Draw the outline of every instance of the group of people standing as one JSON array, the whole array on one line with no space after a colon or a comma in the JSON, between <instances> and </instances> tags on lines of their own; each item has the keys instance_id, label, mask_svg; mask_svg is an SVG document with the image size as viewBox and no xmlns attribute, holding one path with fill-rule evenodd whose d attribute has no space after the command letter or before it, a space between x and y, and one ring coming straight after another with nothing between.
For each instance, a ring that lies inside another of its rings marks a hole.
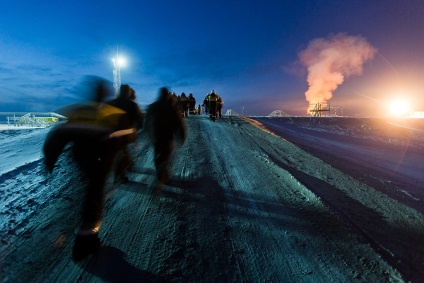
<instances>
[{"instance_id":1,"label":"group of people standing","mask_svg":"<svg viewBox=\"0 0 424 283\"><path fill-rule=\"evenodd\" d=\"M199 114L197 109L196 106L196 100L191 92L187 97L183 91L181 95L176 95L173 91L172 94L176 100L177 101L177 105L181 113L184 117L188 117L189 114L194 115Z\"/></svg>"},{"instance_id":2,"label":"group of people standing","mask_svg":"<svg viewBox=\"0 0 424 283\"><path fill-rule=\"evenodd\" d=\"M210 115L209 116L211 121L215 122L215 121L217 117L222 118L222 110L224 102L221 97L221 96L217 94L213 89L209 94L207 94L204 100L203 105L205 109L205 113Z\"/></svg>"},{"instance_id":3,"label":"group of people standing","mask_svg":"<svg viewBox=\"0 0 424 283\"><path fill-rule=\"evenodd\" d=\"M174 91L172 94L177 102L178 107L183 117L187 117L190 115L202 115L203 112L210 117L210 120L215 122L216 118L222 118L222 110L224 102L220 95L219 95L213 90L206 95L201 106L200 103L196 109L196 100L191 92L187 97L184 92L180 95L176 95Z\"/></svg>"},{"instance_id":4,"label":"group of people standing","mask_svg":"<svg viewBox=\"0 0 424 283\"><path fill-rule=\"evenodd\" d=\"M99 249L100 245L98 234L103 219L104 191L108 176L115 168L115 182L126 182L125 173L134 165L128 146L137 139L139 131L142 127L149 137L154 147L154 162L157 177L155 187L159 187L168 181L169 175L169 160L172 153L175 140L183 144L186 138L186 128L176 100L166 87L159 90L158 99L149 106L145 115L135 101L137 93L128 85L121 85L119 94L115 99L109 99L112 94L109 81L97 78L93 81L92 90L92 96L89 102L71 108L67 114L68 119L65 123L55 126L47 136L43 147L45 167L51 173L66 145L71 144L74 159L82 174L87 180L82 207L82 220L75 239L72 256L74 261L78 262Z\"/></svg>"}]
</instances>

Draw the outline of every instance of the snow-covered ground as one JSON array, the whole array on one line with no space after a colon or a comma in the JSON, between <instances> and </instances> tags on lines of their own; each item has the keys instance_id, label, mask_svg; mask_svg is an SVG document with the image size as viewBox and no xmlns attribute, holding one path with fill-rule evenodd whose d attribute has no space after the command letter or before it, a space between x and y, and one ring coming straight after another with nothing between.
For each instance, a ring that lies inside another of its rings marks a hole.
<instances>
[{"instance_id":1,"label":"snow-covered ground","mask_svg":"<svg viewBox=\"0 0 424 283\"><path fill-rule=\"evenodd\" d=\"M387 282L422 281L424 256L424 183L423 177L424 161L423 120L391 121L370 119L268 118L243 119L238 117L227 117L214 123L205 116L191 116L187 119L188 137L186 144L178 148L173 158L173 176L159 195L152 193L154 175L152 149L143 133L132 147L136 165L128 183L114 186L111 180L108 184L104 222L100 232L103 246L99 253L80 264L74 264L70 257L75 228L79 221L79 206L83 193L80 177L67 149L61 157L52 175L47 175L42 165L41 147L49 129L0 130L0 231L1 241L0 252L1 282L124 282L162 281L181 282L263 281L280 282Z\"/></svg>"},{"instance_id":2,"label":"snow-covered ground","mask_svg":"<svg viewBox=\"0 0 424 283\"><path fill-rule=\"evenodd\" d=\"M11 126L0 124L0 152L1 156L0 169L0 176L17 168L40 159L42 155L41 146L49 129L47 128L19 127Z\"/></svg>"}]
</instances>

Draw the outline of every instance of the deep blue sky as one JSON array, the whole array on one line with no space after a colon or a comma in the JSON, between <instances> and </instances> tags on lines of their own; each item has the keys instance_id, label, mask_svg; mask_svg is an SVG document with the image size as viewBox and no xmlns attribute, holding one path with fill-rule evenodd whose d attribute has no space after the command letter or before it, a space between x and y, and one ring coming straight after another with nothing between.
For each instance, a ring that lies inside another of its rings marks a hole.
<instances>
[{"instance_id":1,"label":"deep blue sky","mask_svg":"<svg viewBox=\"0 0 424 283\"><path fill-rule=\"evenodd\" d=\"M183 1L127 1L92 0L88 1L13 0L0 2L0 77L2 84L0 91L0 111L51 111L81 99L80 85L86 75L100 76L113 81L113 65L111 59L115 56L117 47L128 62L121 70L122 83L129 83L137 92L138 102L143 108L156 99L158 87L167 86L177 93L193 93L198 102L214 88L225 100L224 111L232 109L240 113L243 105L245 115L266 115L278 109L293 115L305 115L308 104L304 96L308 88L306 67L299 62L299 53L307 48L312 40L319 38L328 39L337 34L364 38L377 52L373 58L364 62L361 74L349 76L333 93L332 106L342 106L346 115L376 116L382 114L386 103L397 95L409 100L415 111L424 111L424 1L417 0L269 1Z\"/></svg>"}]
</instances>

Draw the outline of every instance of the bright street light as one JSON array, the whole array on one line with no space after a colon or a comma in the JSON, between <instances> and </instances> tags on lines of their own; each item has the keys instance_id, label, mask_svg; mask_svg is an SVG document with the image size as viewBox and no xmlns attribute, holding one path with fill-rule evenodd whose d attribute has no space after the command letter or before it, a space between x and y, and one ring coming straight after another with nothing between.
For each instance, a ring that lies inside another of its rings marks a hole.
<instances>
[{"instance_id":1,"label":"bright street light","mask_svg":"<svg viewBox=\"0 0 424 283\"><path fill-rule=\"evenodd\" d=\"M124 67L126 65L126 61L125 58L121 57L116 57L118 58L113 58L112 60L114 64L114 66L120 68L120 67Z\"/></svg>"},{"instance_id":2,"label":"bright street light","mask_svg":"<svg viewBox=\"0 0 424 283\"><path fill-rule=\"evenodd\" d=\"M113 74L114 76L114 84L115 94L118 95L119 93L120 88L121 84L121 79L120 68L126 65L126 61L123 57L119 56L118 47L117 48L117 52L116 57L112 59L114 66Z\"/></svg>"}]
</instances>

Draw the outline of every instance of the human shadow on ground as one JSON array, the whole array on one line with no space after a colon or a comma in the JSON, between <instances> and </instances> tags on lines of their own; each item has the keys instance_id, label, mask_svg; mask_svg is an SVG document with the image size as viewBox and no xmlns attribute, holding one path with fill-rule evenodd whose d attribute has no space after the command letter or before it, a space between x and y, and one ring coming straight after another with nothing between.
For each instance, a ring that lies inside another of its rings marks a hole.
<instances>
[{"instance_id":1,"label":"human shadow on ground","mask_svg":"<svg viewBox=\"0 0 424 283\"><path fill-rule=\"evenodd\" d=\"M369 243L384 259L401 272L405 279L413 281L424 275L419 265L422 261L422 255L416 254L421 248L420 244L424 235L417 227L396 226L385 218L381 213L365 205L329 183L286 164L274 158L270 157L279 167L288 172L317 196L338 215L346 227L357 235L361 241ZM223 187L215 178L206 175L195 179L171 179L162 192L160 197L176 199L186 203L193 203L216 214L218 212L223 214L222 207L233 208L231 213L240 219L261 217L269 221L273 221L277 226L286 227L291 216L295 219L309 210L307 202L301 209L286 209L293 206L292 202L282 199L278 202L265 196L259 189L251 193L229 187ZM309 229L298 223L298 229L313 234L318 233L313 228ZM417 243L416 250L411 250L411 243ZM292 228L296 228L296 224L290 224Z\"/></svg>"},{"instance_id":2,"label":"human shadow on ground","mask_svg":"<svg viewBox=\"0 0 424 283\"><path fill-rule=\"evenodd\" d=\"M163 278L160 278L159 276L147 271L139 269L127 262L125 258L125 253L115 247L109 246L105 246L100 249L98 253L91 258L90 262L83 268L88 272L100 278L106 282L146 282L164 282Z\"/></svg>"}]
</instances>

